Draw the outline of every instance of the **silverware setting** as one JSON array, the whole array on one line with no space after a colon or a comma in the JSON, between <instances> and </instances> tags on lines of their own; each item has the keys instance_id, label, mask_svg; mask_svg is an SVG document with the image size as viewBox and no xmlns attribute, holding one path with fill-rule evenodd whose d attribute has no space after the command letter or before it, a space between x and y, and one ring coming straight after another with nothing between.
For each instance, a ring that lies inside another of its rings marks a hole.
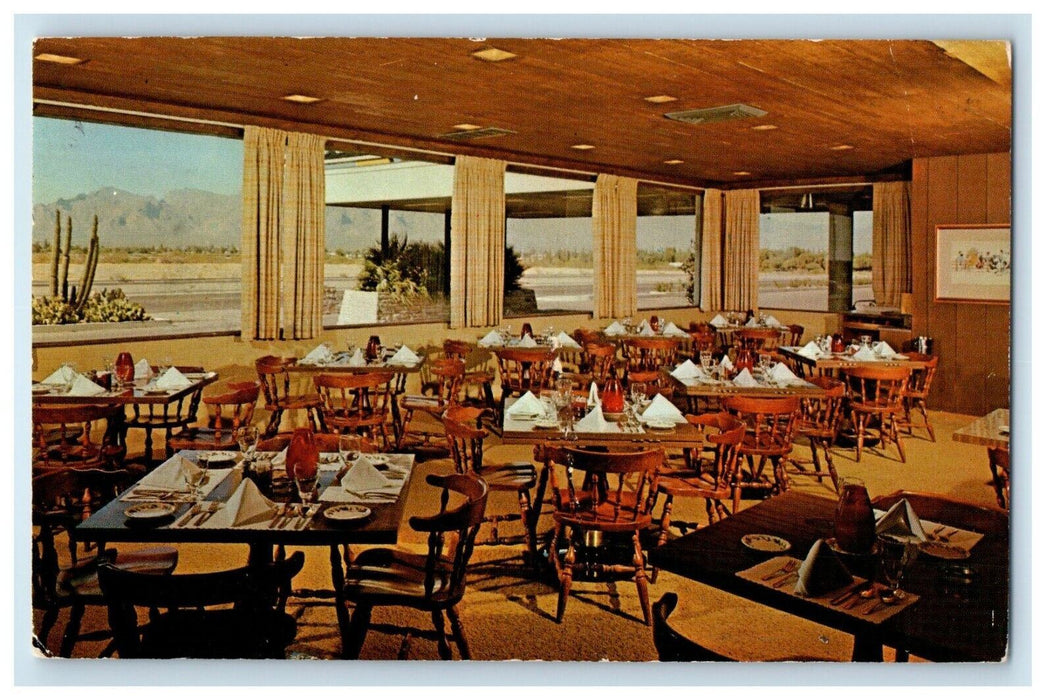
<instances>
[{"instance_id":1,"label":"silverware setting","mask_svg":"<svg viewBox=\"0 0 1053 700\"><path fill-rule=\"evenodd\" d=\"M837 606L845 603L870 586L869 581L863 581L854 585L847 590L830 601L831 605Z\"/></svg>"},{"instance_id":2,"label":"silverware setting","mask_svg":"<svg viewBox=\"0 0 1053 700\"><path fill-rule=\"evenodd\" d=\"M222 508L222 504L218 502L206 502L202 504L202 509L199 516L194 522L195 527L201 526L205 522Z\"/></svg>"},{"instance_id":3,"label":"silverware setting","mask_svg":"<svg viewBox=\"0 0 1053 700\"><path fill-rule=\"evenodd\" d=\"M193 518L201 513L204 503L195 503L187 512L176 524L177 527L186 527Z\"/></svg>"},{"instance_id":4,"label":"silverware setting","mask_svg":"<svg viewBox=\"0 0 1053 700\"><path fill-rule=\"evenodd\" d=\"M929 533L930 539L934 539L941 542L949 542L954 535L961 531L958 529L953 529L947 530L947 525L940 525L936 527Z\"/></svg>"},{"instance_id":5,"label":"silverware setting","mask_svg":"<svg viewBox=\"0 0 1053 700\"><path fill-rule=\"evenodd\" d=\"M776 570L762 577L762 581L767 581L788 573L795 571L797 565L795 561L789 560Z\"/></svg>"}]
</instances>

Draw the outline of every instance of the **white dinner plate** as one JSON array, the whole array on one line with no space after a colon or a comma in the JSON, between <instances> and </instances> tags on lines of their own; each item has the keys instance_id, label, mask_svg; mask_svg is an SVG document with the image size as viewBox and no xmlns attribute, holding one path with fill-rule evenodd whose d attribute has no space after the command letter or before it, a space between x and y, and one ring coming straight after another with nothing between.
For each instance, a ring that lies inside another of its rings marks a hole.
<instances>
[{"instance_id":1,"label":"white dinner plate","mask_svg":"<svg viewBox=\"0 0 1053 700\"><path fill-rule=\"evenodd\" d=\"M370 508L356 504L340 504L326 508L323 512L323 517L328 520L339 523L346 523L361 520L368 517L371 513Z\"/></svg>"},{"instance_id":2,"label":"white dinner plate","mask_svg":"<svg viewBox=\"0 0 1053 700\"><path fill-rule=\"evenodd\" d=\"M558 428L559 424L557 420L548 418L540 418L536 420L535 419L534 424L536 428L545 429L553 429Z\"/></svg>"},{"instance_id":3,"label":"white dinner plate","mask_svg":"<svg viewBox=\"0 0 1053 700\"><path fill-rule=\"evenodd\" d=\"M171 503L140 503L130 507L124 511L127 518L138 520L153 520L165 518L174 514L176 510L176 505Z\"/></svg>"},{"instance_id":4,"label":"white dinner plate","mask_svg":"<svg viewBox=\"0 0 1053 700\"><path fill-rule=\"evenodd\" d=\"M788 551L791 547L790 543L785 539L773 535L763 534L746 534L741 540L742 544L748 548L757 551L769 553L778 553Z\"/></svg>"},{"instance_id":5,"label":"white dinner plate","mask_svg":"<svg viewBox=\"0 0 1053 700\"><path fill-rule=\"evenodd\" d=\"M384 454L374 453L368 453L361 455L364 457L374 466L386 464L389 462L389 456Z\"/></svg>"},{"instance_id":6,"label":"white dinner plate","mask_svg":"<svg viewBox=\"0 0 1053 700\"><path fill-rule=\"evenodd\" d=\"M209 465L214 465L232 463L238 459L239 453L232 451L207 451L199 453L198 459L201 463Z\"/></svg>"},{"instance_id":7,"label":"white dinner plate","mask_svg":"<svg viewBox=\"0 0 1053 700\"><path fill-rule=\"evenodd\" d=\"M969 558L969 551L963 547L935 541L928 541L920 544L919 548L921 552L935 558L949 560L960 560Z\"/></svg>"},{"instance_id":8,"label":"white dinner plate","mask_svg":"<svg viewBox=\"0 0 1053 700\"><path fill-rule=\"evenodd\" d=\"M670 430L674 429L675 425L674 421L659 419L646 419L644 422L647 427L655 430Z\"/></svg>"}]
</instances>

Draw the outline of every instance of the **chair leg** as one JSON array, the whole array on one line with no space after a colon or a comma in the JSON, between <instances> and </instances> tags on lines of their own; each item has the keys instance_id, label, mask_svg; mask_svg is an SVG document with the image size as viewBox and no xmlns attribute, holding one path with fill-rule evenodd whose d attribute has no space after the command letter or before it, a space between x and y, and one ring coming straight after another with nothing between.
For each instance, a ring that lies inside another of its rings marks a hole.
<instances>
[{"instance_id":1,"label":"chair leg","mask_svg":"<svg viewBox=\"0 0 1053 700\"><path fill-rule=\"evenodd\" d=\"M42 645L47 649L47 638L58 617L58 608L52 607L45 611L38 634L38 638Z\"/></svg>"},{"instance_id":2,"label":"chair leg","mask_svg":"<svg viewBox=\"0 0 1053 700\"><path fill-rule=\"evenodd\" d=\"M901 462L906 462L904 448L900 437L898 423L894 414L890 414L889 419L890 423L890 427L889 431L890 435L890 439L897 447Z\"/></svg>"},{"instance_id":3,"label":"chair leg","mask_svg":"<svg viewBox=\"0 0 1053 700\"><path fill-rule=\"evenodd\" d=\"M823 439L822 444L823 450L828 469L835 491L839 492L839 477L836 470L830 449L833 439Z\"/></svg>"},{"instance_id":4,"label":"chair leg","mask_svg":"<svg viewBox=\"0 0 1053 700\"><path fill-rule=\"evenodd\" d=\"M345 659L357 659L361 652L371 619L372 606L364 604L356 604L349 624L349 628L343 636L342 644L343 648L343 655Z\"/></svg>"},{"instance_id":5,"label":"chair leg","mask_svg":"<svg viewBox=\"0 0 1053 700\"><path fill-rule=\"evenodd\" d=\"M855 427L856 431L856 461L861 463L861 457L864 440L864 424L865 426L864 414L860 413L854 416Z\"/></svg>"},{"instance_id":6,"label":"chair leg","mask_svg":"<svg viewBox=\"0 0 1053 700\"><path fill-rule=\"evenodd\" d=\"M524 527L527 543L527 552L532 565L537 566L537 558L536 523L532 517L531 506L528 489L519 489L518 494L521 520Z\"/></svg>"},{"instance_id":7,"label":"chair leg","mask_svg":"<svg viewBox=\"0 0 1053 700\"><path fill-rule=\"evenodd\" d=\"M558 624L562 621L572 584L573 570L576 556L573 541L569 541L568 548L559 574L560 582L560 590L558 602L556 620Z\"/></svg>"},{"instance_id":8,"label":"chair leg","mask_svg":"<svg viewBox=\"0 0 1053 700\"><path fill-rule=\"evenodd\" d=\"M81 622L85 609L83 604L75 603L70 607L70 617L65 629L61 643L60 650L60 656L67 658L72 655L73 649L79 636Z\"/></svg>"},{"instance_id":9,"label":"chair leg","mask_svg":"<svg viewBox=\"0 0 1053 700\"><path fill-rule=\"evenodd\" d=\"M452 660L452 651L449 645L445 629L445 620L441 610L433 610L431 613L433 624L438 635L438 646L440 657L444 660Z\"/></svg>"},{"instance_id":10,"label":"chair leg","mask_svg":"<svg viewBox=\"0 0 1053 700\"><path fill-rule=\"evenodd\" d=\"M451 606L447 611L447 616L450 621L452 633L460 655L462 660L469 660L471 657L463 626L458 612L456 606Z\"/></svg>"},{"instance_id":11,"label":"chair leg","mask_svg":"<svg viewBox=\"0 0 1053 700\"><path fill-rule=\"evenodd\" d=\"M271 413L264 435L264 437L269 438L274 437L277 433L282 419L283 409L279 408L275 408Z\"/></svg>"},{"instance_id":12,"label":"chair leg","mask_svg":"<svg viewBox=\"0 0 1053 700\"><path fill-rule=\"evenodd\" d=\"M931 441L935 442L934 428L929 419L925 402L924 400L919 400L918 405L922 415L923 420Z\"/></svg>"},{"instance_id":13,"label":"chair leg","mask_svg":"<svg viewBox=\"0 0 1053 700\"><path fill-rule=\"evenodd\" d=\"M633 532L633 544L634 548L633 561L636 569L635 576L635 580L645 623L650 626L652 622L651 617L651 607L649 602L648 585L648 578L645 572L644 565L644 558L640 543L639 532Z\"/></svg>"}]
</instances>

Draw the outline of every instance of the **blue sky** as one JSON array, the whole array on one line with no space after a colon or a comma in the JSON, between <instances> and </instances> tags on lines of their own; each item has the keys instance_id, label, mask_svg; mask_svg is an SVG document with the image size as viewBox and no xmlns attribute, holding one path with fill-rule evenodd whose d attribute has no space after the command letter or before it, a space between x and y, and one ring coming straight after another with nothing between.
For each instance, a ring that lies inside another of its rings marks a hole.
<instances>
[{"instance_id":1,"label":"blue sky","mask_svg":"<svg viewBox=\"0 0 1053 700\"><path fill-rule=\"evenodd\" d=\"M193 188L225 194L235 194L241 190L242 144L240 140L142 129L108 127L86 122L37 117L33 119L33 203L50 203L59 198L70 198L108 186L135 193L160 197L169 190Z\"/></svg>"}]
</instances>

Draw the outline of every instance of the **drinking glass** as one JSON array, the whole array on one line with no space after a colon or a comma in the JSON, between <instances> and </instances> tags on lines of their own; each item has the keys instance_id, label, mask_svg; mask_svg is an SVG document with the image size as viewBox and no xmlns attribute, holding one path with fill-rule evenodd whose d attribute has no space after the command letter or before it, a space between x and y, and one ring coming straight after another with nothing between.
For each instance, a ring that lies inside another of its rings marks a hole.
<instances>
[{"instance_id":1,"label":"drinking glass","mask_svg":"<svg viewBox=\"0 0 1053 700\"><path fill-rule=\"evenodd\" d=\"M901 580L906 569L915 559L918 553L918 547L916 542L910 538L886 534L878 536L878 546L881 566L888 588L880 594L881 602L890 603L903 599L905 595L900 588Z\"/></svg>"},{"instance_id":2,"label":"drinking glass","mask_svg":"<svg viewBox=\"0 0 1053 700\"><path fill-rule=\"evenodd\" d=\"M863 347L868 348L871 346L872 338L870 335L861 335L859 338L860 343Z\"/></svg>"},{"instance_id":3,"label":"drinking glass","mask_svg":"<svg viewBox=\"0 0 1053 700\"><path fill-rule=\"evenodd\" d=\"M172 361L170 357L164 357L159 364L159 376L165 374L172 366Z\"/></svg>"},{"instance_id":4,"label":"drinking glass","mask_svg":"<svg viewBox=\"0 0 1053 700\"><path fill-rule=\"evenodd\" d=\"M340 435L338 442L338 448L341 459L346 468L352 462L358 459L359 455L358 447L359 445L359 439L357 435Z\"/></svg>"},{"instance_id":5,"label":"drinking glass","mask_svg":"<svg viewBox=\"0 0 1053 700\"><path fill-rule=\"evenodd\" d=\"M208 480L209 476L207 470L199 468L188 468L183 470L183 478L189 489L194 500L197 501L201 499L201 489Z\"/></svg>"},{"instance_id":6,"label":"drinking glass","mask_svg":"<svg viewBox=\"0 0 1053 700\"><path fill-rule=\"evenodd\" d=\"M296 483L297 491L302 505L301 512L306 515L310 504L314 499L318 478L318 472L315 465L304 462L299 462L293 466L293 475Z\"/></svg>"},{"instance_id":7,"label":"drinking glass","mask_svg":"<svg viewBox=\"0 0 1053 700\"><path fill-rule=\"evenodd\" d=\"M576 440L576 435L574 434L575 414L572 404L568 404L561 409L559 413L559 418L561 433L564 440Z\"/></svg>"},{"instance_id":8,"label":"drinking glass","mask_svg":"<svg viewBox=\"0 0 1053 700\"><path fill-rule=\"evenodd\" d=\"M234 433L246 464L252 464L259 435L258 429L255 425L240 426Z\"/></svg>"}]
</instances>

